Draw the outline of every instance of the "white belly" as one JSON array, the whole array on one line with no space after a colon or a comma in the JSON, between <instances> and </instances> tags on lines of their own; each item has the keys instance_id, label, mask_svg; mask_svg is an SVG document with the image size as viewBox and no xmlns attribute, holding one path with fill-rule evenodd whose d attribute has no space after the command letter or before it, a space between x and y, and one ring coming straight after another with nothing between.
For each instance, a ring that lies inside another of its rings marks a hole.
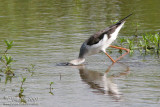
<instances>
[{"instance_id":1,"label":"white belly","mask_svg":"<svg viewBox=\"0 0 160 107\"><path fill-rule=\"evenodd\" d=\"M90 55L98 53L102 51L108 47L112 42L108 42L108 38L107 35L104 35L103 39L96 44L95 44L91 46L87 46L88 50L88 55Z\"/></svg>"},{"instance_id":2,"label":"white belly","mask_svg":"<svg viewBox=\"0 0 160 107\"><path fill-rule=\"evenodd\" d=\"M88 50L88 55L96 54L97 53L102 52L100 51L106 52L106 48L108 48L111 44L117 37L118 33L116 32L110 35L112 36L108 39L108 37L106 33L103 38L103 39L96 44L95 44L91 46L87 46L87 47L89 51Z\"/></svg>"}]
</instances>

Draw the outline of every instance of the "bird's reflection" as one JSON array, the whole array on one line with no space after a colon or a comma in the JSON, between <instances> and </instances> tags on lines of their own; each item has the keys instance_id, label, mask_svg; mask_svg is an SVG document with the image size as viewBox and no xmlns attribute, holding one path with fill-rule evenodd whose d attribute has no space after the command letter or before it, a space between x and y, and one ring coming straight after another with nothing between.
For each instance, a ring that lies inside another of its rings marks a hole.
<instances>
[{"instance_id":1,"label":"bird's reflection","mask_svg":"<svg viewBox=\"0 0 160 107\"><path fill-rule=\"evenodd\" d=\"M118 85L114 83L113 82L112 80L117 77L124 75L127 75L129 72L129 67L121 63L117 63L120 64L126 69L124 71L117 74L111 75L109 77L108 73L113 66L113 64L109 66L107 70L103 73L96 71L87 69L85 66L80 66L78 67L80 75L80 76L84 82L85 82L92 88L97 90L93 92L103 93L103 94L112 96L115 100L119 100L121 99L121 95L122 95L119 90L118 87Z\"/></svg>"}]
</instances>

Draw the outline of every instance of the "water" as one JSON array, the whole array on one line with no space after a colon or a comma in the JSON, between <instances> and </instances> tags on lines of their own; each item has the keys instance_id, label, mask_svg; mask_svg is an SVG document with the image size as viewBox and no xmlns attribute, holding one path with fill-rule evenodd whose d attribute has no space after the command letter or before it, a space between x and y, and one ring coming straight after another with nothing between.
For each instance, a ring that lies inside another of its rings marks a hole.
<instances>
[{"instance_id":1,"label":"water","mask_svg":"<svg viewBox=\"0 0 160 107\"><path fill-rule=\"evenodd\" d=\"M135 33L135 27L134 23L139 23L140 25L138 30L138 34L142 34L146 32L159 32L160 28L160 19L159 0L149 1L140 0L128 1L106 0L92 1L88 0L82 1L78 0L72 1L73 0L63 1L52 0L38 1L8 1L10 0L3 1L1 0L0 9L0 41L1 53L5 48L3 40L8 39L14 41L14 47L9 52L17 62L13 62L12 68L15 70L16 77L10 78L1 73L0 86L1 84L0 93L1 93L0 102L1 106L12 106L23 105L22 100L17 96L20 92L21 78L26 77L26 80L23 86L24 90L23 94L26 102L29 106L50 107L95 107L99 106L102 107L106 106L111 107L117 107L121 106L126 107L159 107L160 103L160 88L159 84L160 80L159 68L160 61L156 55L151 55L143 56L136 52L131 56L127 55L118 63L111 66L111 61L102 53L88 57L86 60L85 66L80 67L56 66L57 63L70 61L78 56L80 45L92 34L110 25L111 25L111 20L118 20L126 16L131 13L133 13L132 17L129 18L120 32L119 36L130 37ZM32 72L27 72L25 68L31 64L34 64L36 69ZM114 52L110 55L114 58L120 55L117 50L113 50ZM51 87L55 89L50 89L50 82L54 82ZM49 93L51 91L54 95Z\"/></svg>"}]
</instances>

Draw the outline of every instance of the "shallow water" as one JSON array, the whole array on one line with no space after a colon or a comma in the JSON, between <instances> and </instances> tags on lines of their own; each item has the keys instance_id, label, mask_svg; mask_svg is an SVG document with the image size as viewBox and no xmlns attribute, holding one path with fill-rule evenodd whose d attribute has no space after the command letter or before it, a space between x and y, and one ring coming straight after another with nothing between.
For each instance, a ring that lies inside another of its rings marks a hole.
<instances>
[{"instance_id":1,"label":"shallow water","mask_svg":"<svg viewBox=\"0 0 160 107\"><path fill-rule=\"evenodd\" d=\"M1 73L0 80L0 94L1 92L0 103L1 106L12 106L23 105L22 101L18 96L20 90L21 80L22 76L27 78L23 86L24 90L23 95L25 95L24 100L27 102L24 105L45 107L43 106L52 107L80 107L95 107L99 106L117 107L121 106L128 107L159 107L160 103L160 85L159 87L160 77L159 71L160 59L155 55L150 55L142 56L139 52L135 52L133 56L127 55L120 62L122 63L117 63L111 66L111 61L102 52L96 55L90 56L86 59L85 66L76 67L66 66L56 66L57 63L70 61L78 56L79 49L82 42L92 34L110 25L111 25L111 20L118 20L133 12L133 16L129 18L120 32L118 36L130 37L133 35L136 29L134 23L139 23L138 35L147 32L159 32L160 28L160 19L159 0L150 1L140 0L128 1L106 0L92 1L88 0L82 1L78 0L74 1L70 0L66 1L49 0L41 1L43 0L38 1L34 0L30 1L11 1L7 0L5 1L1 1L0 8L0 41L1 53L5 48L3 40L8 39L14 41L14 47L9 52L17 62L13 62L12 66L16 75L15 77L8 77ZM24 69L31 64L35 64L35 69L33 72L29 72ZM113 50L112 54L109 54L115 58L120 55L117 50ZM50 82L54 82L51 87L54 88L50 90Z\"/></svg>"}]
</instances>

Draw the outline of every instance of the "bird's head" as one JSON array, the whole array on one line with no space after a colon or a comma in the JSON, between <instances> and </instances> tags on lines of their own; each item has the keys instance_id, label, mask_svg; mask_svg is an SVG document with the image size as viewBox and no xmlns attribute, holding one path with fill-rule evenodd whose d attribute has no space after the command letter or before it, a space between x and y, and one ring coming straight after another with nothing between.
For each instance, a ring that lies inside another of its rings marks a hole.
<instances>
[{"instance_id":1,"label":"bird's head","mask_svg":"<svg viewBox=\"0 0 160 107\"><path fill-rule=\"evenodd\" d=\"M71 65L79 65L83 63L84 61L85 63L85 59L83 58L80 58L73 60L69 62Z\"/></svg>"}]
</instances>

